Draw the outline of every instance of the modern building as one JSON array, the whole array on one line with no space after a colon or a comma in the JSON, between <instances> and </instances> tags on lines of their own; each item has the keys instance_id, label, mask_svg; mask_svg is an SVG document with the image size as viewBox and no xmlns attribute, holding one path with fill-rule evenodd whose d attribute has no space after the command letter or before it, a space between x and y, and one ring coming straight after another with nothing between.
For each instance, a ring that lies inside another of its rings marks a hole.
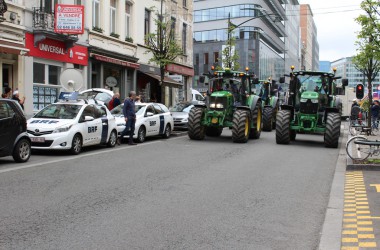
<instances>
[{"instance_id":1,"label":"modern building","mask_svg":"<svg viewBox=\"0 0 380 250\"><path fill-rule=\"evenodd\" d=\"M352 62L352 57L345 57L347 58L342 58L335 61L331 62L331 67L337 69L336 74L338 76L348 79L348 86L350 87L354 87L358 84L360 83L364 83L364 85L367 89L367 82L368 82L366 78L361 72L356 69L354 64ZM372 85L372 91L373 93L378 92L379 89L380 91L380 75L379 75L373 80ZM341 82L342 81L338 78L337 82L338 86Z\"/></svg>"},{"instance_id":2,"label":"modern building","mask_svg":"<svg viewBox=\"0 0 380 250\"><path fill-rule=\"evenodd\" d=\"M319 44L317 40L317 29L313 17L313 13L310 7L310 5L306 4L300 4L300 16L301 38L301 45L302 43L301 52L301 69L306 70L319 71Z\"/></svg>"},{"instance_id":3,"label":"modern building","mask_svg":"<svg viewBox=\"0 0 380 250\"><path fill-rule=\"evenodd\" d=\"M226 44L228 37L227 31L229 17L231 22L236 27L230 35L236 39L235 49L239 55L240 70L244 70L245 67L249 67L250 71L257 75L260 79L266 79L270 77L277 79L284 74L285 60L284 62L285 40L286 33L285 31L286 11L282 1L271 1L261 0L254 3L248 1L240 0L228 3L216 0L208 0L204 1L194 0L194 68L195 74L193 87L201 90L205 88L204 77L199 77L210 71L211 66L216 65L222 66L222 50Z\"/></svg>"},{"instance_id":4,"label":"modern building","mask_svg":"<svg viewBox=\"0 0 380 250\"><path fill-rule=\"evenodd\" d=\"M319 71L324 72L328 72L332 71L331 62L329 61L319 61Z\"/></svg>"},{"instance_id":5,"label":"modern building","mask_svg":"<svg viewBox=\"0 0 380 250\"><path fill-rule=\"evenodd\" d=\"M299 13L300 9L299 0L289 0L285 5L286 13L285 30L286 34L285 39L285 72L289 72L291 65L295 66L296 69L300 69L301 55L300 19Z\"/></svg>"}]
</instances>

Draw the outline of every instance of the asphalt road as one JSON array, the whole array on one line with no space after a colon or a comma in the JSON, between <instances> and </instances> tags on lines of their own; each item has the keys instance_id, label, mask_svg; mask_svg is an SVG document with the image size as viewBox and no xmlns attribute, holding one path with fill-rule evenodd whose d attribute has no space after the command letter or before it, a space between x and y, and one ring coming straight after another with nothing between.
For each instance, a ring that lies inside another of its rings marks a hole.
<instances>
[{"instance_id":1,"label":"asphalt road","mask_svg":"<svg viewBox=\"0 0 380 250\"><path fill-rule=\"evenodd\" d=\"M15 164L8 158L0 158L0 249L260 249L317 249L339 149L326 149L323 144L323 136L297 135L297 141L287 145L275 145L274 133L262 133L260 140L251 140L246 144L233 144L228 129L218 138L208 138L203 141L191 141L186 137L173 137L169 140L153 139L137 146L122 145L113 149L95 147L87 150L79 156L73 156L63 153L41 153L32 156L30 162L23 164Z\"/></svg>"}]
</instances>

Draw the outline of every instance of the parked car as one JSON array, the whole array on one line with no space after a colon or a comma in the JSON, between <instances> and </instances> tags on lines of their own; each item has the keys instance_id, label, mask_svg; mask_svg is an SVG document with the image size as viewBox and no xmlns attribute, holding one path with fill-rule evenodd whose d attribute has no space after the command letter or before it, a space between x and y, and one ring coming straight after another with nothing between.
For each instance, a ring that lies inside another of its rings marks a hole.
<instances>
[{"instance_id":1,"label":"parked car","mask_svg":"<svg viewBox=\"0 0 380 250\"><path fill-rule=\"evenodd\" d=\"M61 101L47 106L30 119L28 121L28 133L32 142L32 149L47 150L68 150L73 154L78 154L82 151L82 147L93 145L100 145L104 144L112 147L116 146L117 138L116 121L114 116L110 112L104 105L85 100L79 100L77 101Z\"/></svg>"},{"instance_id":2,"label":"parked car","mask_svg":"<svg viewBox=\"0 0 380 250\"><path fill-rule=\"evenodd\" d=\"M190 110L195 106L190 102L182 102L178 103L169 109L173 117L174 123L174 129L187 129L188 127L188 119Z\"/></svg>"},{"instance_id":3,"label":"parked car","mask_svg":"<svg viewBox=\"0 0 380 250\"><path fill-rule=\"evenodd\" d=\"M135 134L133 138L141 143L145 141L146 137L160 135L164 138L169 138L172 130L174 126L173 118L168 109L164 104L158 103L140 103L135 105L136 111L136 115ZM117 125L118 134L120 135L125 128L125 122L123 113L123 109L124 103L112 109L111 113L115 116Z\"/></svg>"},{"instance_id":4,"label":"parked car","mask_svg":"<svg viewBox=\"0 0 380 250\"><path fill-rule=\"evenodd\" d=\"M6 99L0 99L0 157L8 156L12 155L14 160L17 162L25 162L29 160L31 153L31 141L26 131L27 129L27 124L25 116L23 111L21 107L18 102L12 100Z\"/></svg>"},{"instance_id":5,"label":"parked car","mask_svg":"<svg viewBox=\"0 0 380 250\"><path fill-rule=\"evenodd\" d=\"M81 91L80 94L83 98L88 99L94 98L96 100L101 102L101 104L105 104L108 108L108 105L111 99L113 98L114 92L110 90L101 88L91 88L93 89L89 89Z\"/></svg>"}]
</instances>

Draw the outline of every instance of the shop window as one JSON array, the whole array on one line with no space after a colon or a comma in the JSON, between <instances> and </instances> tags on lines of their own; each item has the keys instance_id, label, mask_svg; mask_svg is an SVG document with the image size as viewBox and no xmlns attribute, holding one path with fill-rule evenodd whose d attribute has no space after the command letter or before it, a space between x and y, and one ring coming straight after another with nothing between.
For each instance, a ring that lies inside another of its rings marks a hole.
<instances>
[{"instance_id":1,"label":"shop window","mask_svg":"<svg viewBox=\"0 0 380 250\"><path fill-rule=\"evenodd\" d=\"M49 81L48 84L57 85L59 84L60 71L60 67L55 66L51 65L48 65L48 77Z\"/></svg>"},{"instance_id":2,"label":"shop window","mask_svg":"<svg viewBox=\"0 0 380 250\"><path fill-rule=\"evenodd\" d=\"M34 63L33 66L33 82L35 83L39 83L44 84L45 74L45 65L43 64L38 63Z\"/></svg>"}]
</instances>

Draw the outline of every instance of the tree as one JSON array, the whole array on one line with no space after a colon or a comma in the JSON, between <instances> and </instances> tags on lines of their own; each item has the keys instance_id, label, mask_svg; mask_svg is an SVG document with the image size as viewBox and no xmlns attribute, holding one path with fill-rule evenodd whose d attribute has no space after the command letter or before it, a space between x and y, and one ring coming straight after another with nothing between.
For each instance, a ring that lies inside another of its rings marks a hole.
<instances>
[{"instance_id":1,"label":"tree","mask_svg":"<svg viewBox=\"0 0 380 250\"><path fill-rule=\"evenodd\" d=\"M233 70L239 70L240 66L239 61L239 55L236 49L235 50L236 43L236 39L232 34L234 29L238 27L238 26L233 24L230 20L230 18L229 17L228 22L227 35L228 33L226 44L222 50L222 63L224 66L229 68Z\"/></svg>"},{"instance_id":2,"label":"tree","mask_svg":"<svg viewBox=\"0 0 380 250\"><path fill-rule=\"evenodd\" d=\"M355 19L358 24L361 25L361 29L358 34L356 44L358 47L358 54L353 57L353 62L358 70L365 75L368 83L367 87L368 89L368 93L369 103L372 103L372 83L378 74L380 70L380 19L379 21L380 13L380 2L372 0L365 0L361 3L361 7L365 12L365 14L361 15ZM371 127L371 110L369 109L368 123L368 127Z\"/></svg>"},{"instance_id":3,"label":"tree","mask_svg":"<svg viewBox=\"0 0 380 250\"><path fill-rule=\"evenodd\" d=\"M179 56L183 54L182 49L180 45L178 45L177 40L174 35L174 31L172 29L172 22L169 14L163 14L163 0L161 0L161 7L160 12L156 11L157 17L154 21L157 27L156 33L150 33L145 36L145 38L147 49L147 53L152 53L152 56L149 60L149 62L153 62L159 66L160 70L160 84L162 84L164 80L165 73L165 69L168 64L174 63L174 60Z\"/></svg>"}]
</instances>

